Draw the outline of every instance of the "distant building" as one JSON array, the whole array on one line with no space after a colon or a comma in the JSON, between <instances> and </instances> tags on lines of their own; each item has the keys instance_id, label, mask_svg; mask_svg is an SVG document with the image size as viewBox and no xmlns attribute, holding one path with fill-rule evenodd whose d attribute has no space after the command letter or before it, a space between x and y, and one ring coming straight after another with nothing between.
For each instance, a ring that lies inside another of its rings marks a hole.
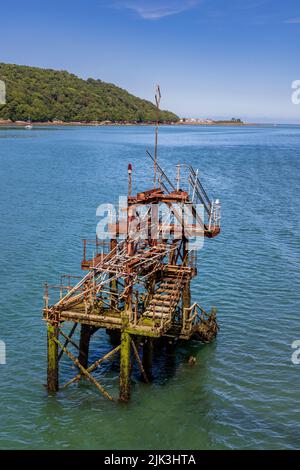
<instances>
[{"instance_id":1,"label":"distant building","mask_svg":"<svg viewBox=\"0 0 300 470\"><path fill-rule=\"evenodd\" d=\"M206 124L212 124L213 122L214 121L210 119L198 118L181 118L179 122L179 123L186 124L197 124L201 125Z\"/></svg>"}]
</instances>

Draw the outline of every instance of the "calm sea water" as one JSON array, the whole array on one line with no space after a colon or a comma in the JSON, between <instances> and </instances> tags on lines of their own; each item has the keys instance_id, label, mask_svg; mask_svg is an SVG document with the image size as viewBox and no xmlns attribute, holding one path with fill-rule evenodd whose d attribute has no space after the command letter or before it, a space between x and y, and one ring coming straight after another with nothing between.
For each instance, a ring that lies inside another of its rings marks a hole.
<instances>
[{"instance_id":1,"label":"calm sea water","mask_svg":"<svg viewBox=\"0 0 300 470\"><path fill-rule=\"evenodd\" d=\"M0 365L0 448L81 449L147 449L300 448L300 365L293 365L291 343L300 338L299 284L300 276L300 211L299 205L300 127L277 127L224 128L165 127L160 130L159 162L168 172L179 160L199 167L202 180L209 194L222 200L222 233L216 240L207 240L198 260L199 275L193 284L193 298L208 309L213 304L219 308L220 334L212 345L191 344L179 347L175 355L155 359L155 382L149 386L134 379L131 402L128 406L108 403L93 386L85 382L49 398L43 385L46 378L46 347L45 326L41 318L43 283L56 281L61 273L80 273L81 237L94 237L97 222L96 209L101 202L116 202L119 193L126 194L128 161L133 163L136 189L144 189L143 181L150 181L151 167L144 150L153 148L153 129L148 127L78 128L37 128L32 131L16 129L0 129L0 237L1 293L0 340L5 341L7 350L7 365ZM118 371L114 365L98 372L99 381L115 396L118 391ZM91 346L91 361L111 348L103 333L97 333ZM62 364L62 375L67 378L74 373L66 359ZM186 364L189 354L197 356L197 365L192 368Z\"/></svg>"}]
</instances>

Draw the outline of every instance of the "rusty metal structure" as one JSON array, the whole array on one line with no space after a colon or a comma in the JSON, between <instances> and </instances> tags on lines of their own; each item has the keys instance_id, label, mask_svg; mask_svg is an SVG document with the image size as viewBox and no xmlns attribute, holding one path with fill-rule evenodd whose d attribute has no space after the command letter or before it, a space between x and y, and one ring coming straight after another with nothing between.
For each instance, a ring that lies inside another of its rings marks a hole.
<instances>
[{"instance_id":1,"label":"rusty metal structure","mask_svg":"<svg viewBox=\"0 0 300 470\"><path fill-rule=\"evenodd\" d=\"M120 384L119 399L123 402L129 401L132 363L136 361L145 382L150 382L152 375L152 356L157 342L174 342L182 340L212 341L218 330L215 307L208 313L197 303L191 302L191 281L197 274L197 249L191 248L190 240L200 238L214 239L220 232L220 204L218 200L211 202L199 178L198 171L187 165L177 165L177 180L173 183L157 162L157 133L156 129L155 156L147 152L154 165L154 188L132 195L132 166L128 165L128 191L127 204L124 220L118 219L109 225L110 240L84 240L83 255L81 267L86 273L83 277L63 276L60 284L56 286L45 285L43 317L47 324L48 338L48 368L47 385L49 393L59 390L59 362L64 353L78 368L77 375L61 386L64 388L86 377L108 400L115 400L92 374L103 362L120 355ZM105 329L111 340L114 349L93 363L89 363L89 344L94 333L100 328ZM59 297L54 303L50 303L49 296L53 289L59 293ZM168 207L168 217L161 217L160 207ZM80 328L79 344L74 340L76 328ZM184 208L188 208L192 221L185 216ZM158 109L160 98L160 89L156 101ZM199 205L203 208L200 216L197 209Z\"/></svg>"}]
</instances>

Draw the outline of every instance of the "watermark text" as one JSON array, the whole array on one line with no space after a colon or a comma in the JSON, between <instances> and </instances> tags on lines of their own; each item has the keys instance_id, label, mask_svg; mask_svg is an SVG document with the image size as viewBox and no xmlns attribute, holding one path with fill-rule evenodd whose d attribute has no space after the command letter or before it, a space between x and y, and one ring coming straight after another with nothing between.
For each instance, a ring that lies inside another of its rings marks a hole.
<instances>
[{"instance_id":1,"label":"watermark text","mask_svg":"<svg viewBox=\"0 0 300 470\"><path fill-rule=\"evenodd\" d=\"M6 363L6 345L4 341L0 340L0 365L5 365Z\"/></svg>"},{"instance_id":2,"label":"watermark text","mask_svg":"<svg viewBox=\"0 0 300 470\"><path fill-rule=\"evenodd\" d=\"M6 104L6 86L4 81L0 80L0 105L2 105Z\"/></svg>"},{"instance_id":3,"label":"watermark text","mask_svg":"<svg viewBox=\"0 0 300 470\"><path fill-rule=\"evenodd\" d=\"M193 250L198 250L203 249L205 224L204 221L204 208L202 204L186 204L170 203L169 205L163 204L151 204L146 206L142 204L135 204L127 206L127 197L119 196L119 205L107 204L102 204L97 208L96 215L100 220L97 225L96 231L98 239L112 239L116 238L123 239L129 238L136 241L159 240L167 240L171 238L181 240L184 236L188 241L188 249Z\"/></svg>"},{"instance_id":4,"label":"watermark text","mask_svg":"<svg viewBox=\"0 0 300 470\"><path fill-rule=\"evenodd\" d=\"M296 105L299 105L300 103L300 80L294 80L292 83L292 89L294 90L291 96L292 103Z\"/></svg>"}]
</instances>

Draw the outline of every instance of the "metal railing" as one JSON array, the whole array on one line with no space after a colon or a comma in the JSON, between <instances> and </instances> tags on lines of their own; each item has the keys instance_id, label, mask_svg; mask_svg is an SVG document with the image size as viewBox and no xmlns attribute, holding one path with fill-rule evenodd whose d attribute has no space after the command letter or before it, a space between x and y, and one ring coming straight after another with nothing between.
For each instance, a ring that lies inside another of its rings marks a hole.
<instances>
[{"instance_id":1,"label":"metal railing","mask_svg":"<svg viewBox=\"0 0 300 470\"><path fill-rule=\"evenodd\" d=\"M88 248L92 246L93 247L92 256L90 256L94 258L100 254L107 253L108 253L110 249L110 245L109 241L103 240L99 240L97 236L95 239L83 239L83 262L87 262L87 254Z\"/></svg>"},{"instance_id":2,"label":"metal railing","mask_svg":"<svg viewBox=\"0 0 300 470\"><path fill-rule=\"evenodd\" d=\"M183 333L186 333L191 332L192 328L196 325L201 322L204 317L205 317L209 318L209 314L197 303L195 302L192 306L184 308L183 311L183 320L182 329Z\"/></svg>"}]
</instances>

